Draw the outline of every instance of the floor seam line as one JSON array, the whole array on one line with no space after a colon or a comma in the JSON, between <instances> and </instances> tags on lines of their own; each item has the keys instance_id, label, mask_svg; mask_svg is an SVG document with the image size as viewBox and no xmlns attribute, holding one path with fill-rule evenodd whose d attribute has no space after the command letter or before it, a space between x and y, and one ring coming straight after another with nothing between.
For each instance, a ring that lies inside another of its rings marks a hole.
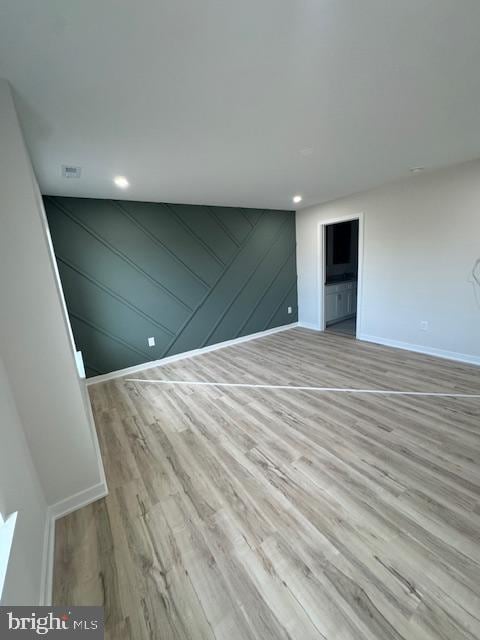
<instances>
[{"instance_id":1,"label":"floor seam line","mask_svg":"<svg viewBox=\"0 0 480 640\"><path fill-rule=\"evenodd\" d=\"M140 378L124 378L125 382L145 383L169 385L204 386L212 386L232 388L247 388L260 389L283 390L311 391L324 392L362 394L397 395L416 396L439 397L467 398L480 398L480 394L426 391L409 391L385 389L365 389L333 387L282 385L259 384L251 383L235 383L221 382L177 380L144 379Z\"/></svg>"}]
</instances>

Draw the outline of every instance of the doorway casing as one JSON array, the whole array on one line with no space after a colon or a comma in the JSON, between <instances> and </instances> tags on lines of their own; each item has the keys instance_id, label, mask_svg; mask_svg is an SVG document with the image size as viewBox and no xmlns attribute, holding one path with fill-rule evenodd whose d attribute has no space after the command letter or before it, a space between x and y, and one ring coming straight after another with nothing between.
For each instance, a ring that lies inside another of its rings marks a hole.
<instances>
[{"instance_id":1,"label":"doorway casing","mask_svg":"<svg viewBox=\"0 0 480 640\"><path fill-rule=\"evenodd\" d=\"M357 284L357 301L356 324L356 338L359 339L362 333L363 283L364 225L364 216L363 212L352 214L347 214L320 221L317 230L317 262L318 294L318 331L325 331L325 273L326 251L326 227L333 224L355 220L358 220L359 229L358 232L358 261Z\"/></svg>"}]
</instances>

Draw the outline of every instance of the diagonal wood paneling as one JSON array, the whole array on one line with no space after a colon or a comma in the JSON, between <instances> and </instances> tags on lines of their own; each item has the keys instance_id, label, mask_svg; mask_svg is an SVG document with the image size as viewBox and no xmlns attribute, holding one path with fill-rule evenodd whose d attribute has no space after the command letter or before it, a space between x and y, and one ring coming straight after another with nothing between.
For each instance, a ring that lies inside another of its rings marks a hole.
<instances>
[{"instance_id":1,"label":"diagonal wood paneling","mask_svg":"<svg viewBox=\"0 0 480 640\"><path fill-rule=\"evenodd\" d=\"M293 212L234 208L57 197L47 196L44 200L57 261L77 347L83 352L88 376L112 371L295 321L297 317L295 218ZM146 339L155 336L156 346L149 349ZM292 306L293 314L287 315L287 306Z\"/></svg>"}]
</instances>

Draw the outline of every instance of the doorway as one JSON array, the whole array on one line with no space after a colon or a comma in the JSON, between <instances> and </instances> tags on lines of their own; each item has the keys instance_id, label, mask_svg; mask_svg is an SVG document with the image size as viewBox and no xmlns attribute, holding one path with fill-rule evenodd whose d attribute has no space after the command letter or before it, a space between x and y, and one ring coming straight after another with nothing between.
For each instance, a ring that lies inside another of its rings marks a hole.
<instances>
[{"instance_id":1,"label":"doorway","mask_svg":"<svg viewBox=\"0 0 480 640\"><path fill-rule=\"evenodd\" d=\"M359 257L359 218L324 225L324 288L324 323L326 332L355 337L357 333L357 312Z\"/></svg>"}]
</instances>

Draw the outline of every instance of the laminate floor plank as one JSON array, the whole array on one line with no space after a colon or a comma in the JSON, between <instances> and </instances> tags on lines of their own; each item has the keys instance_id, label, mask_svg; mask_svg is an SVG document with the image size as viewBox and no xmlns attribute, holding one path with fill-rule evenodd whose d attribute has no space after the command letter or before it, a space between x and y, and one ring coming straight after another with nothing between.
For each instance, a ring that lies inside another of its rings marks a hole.
<instances>
[{"instance_id":1,"label":"laminate floor plank","mask_svg":"<svg viewBox=\"0 0 480 640\"><path fill-rule=\"evenodd\" d=\"M105 607L106 637L113 640L472 640L480 638L480 398L359 394L256 388L157 384L169 380L475 394L480 394L480 370L475 367L357 341L342 336L296 328L278 334L189 358L88 387L110 492L107 497L56 522L53 602L57 605L101 604Z\"/></svg>"}]
</instances>

